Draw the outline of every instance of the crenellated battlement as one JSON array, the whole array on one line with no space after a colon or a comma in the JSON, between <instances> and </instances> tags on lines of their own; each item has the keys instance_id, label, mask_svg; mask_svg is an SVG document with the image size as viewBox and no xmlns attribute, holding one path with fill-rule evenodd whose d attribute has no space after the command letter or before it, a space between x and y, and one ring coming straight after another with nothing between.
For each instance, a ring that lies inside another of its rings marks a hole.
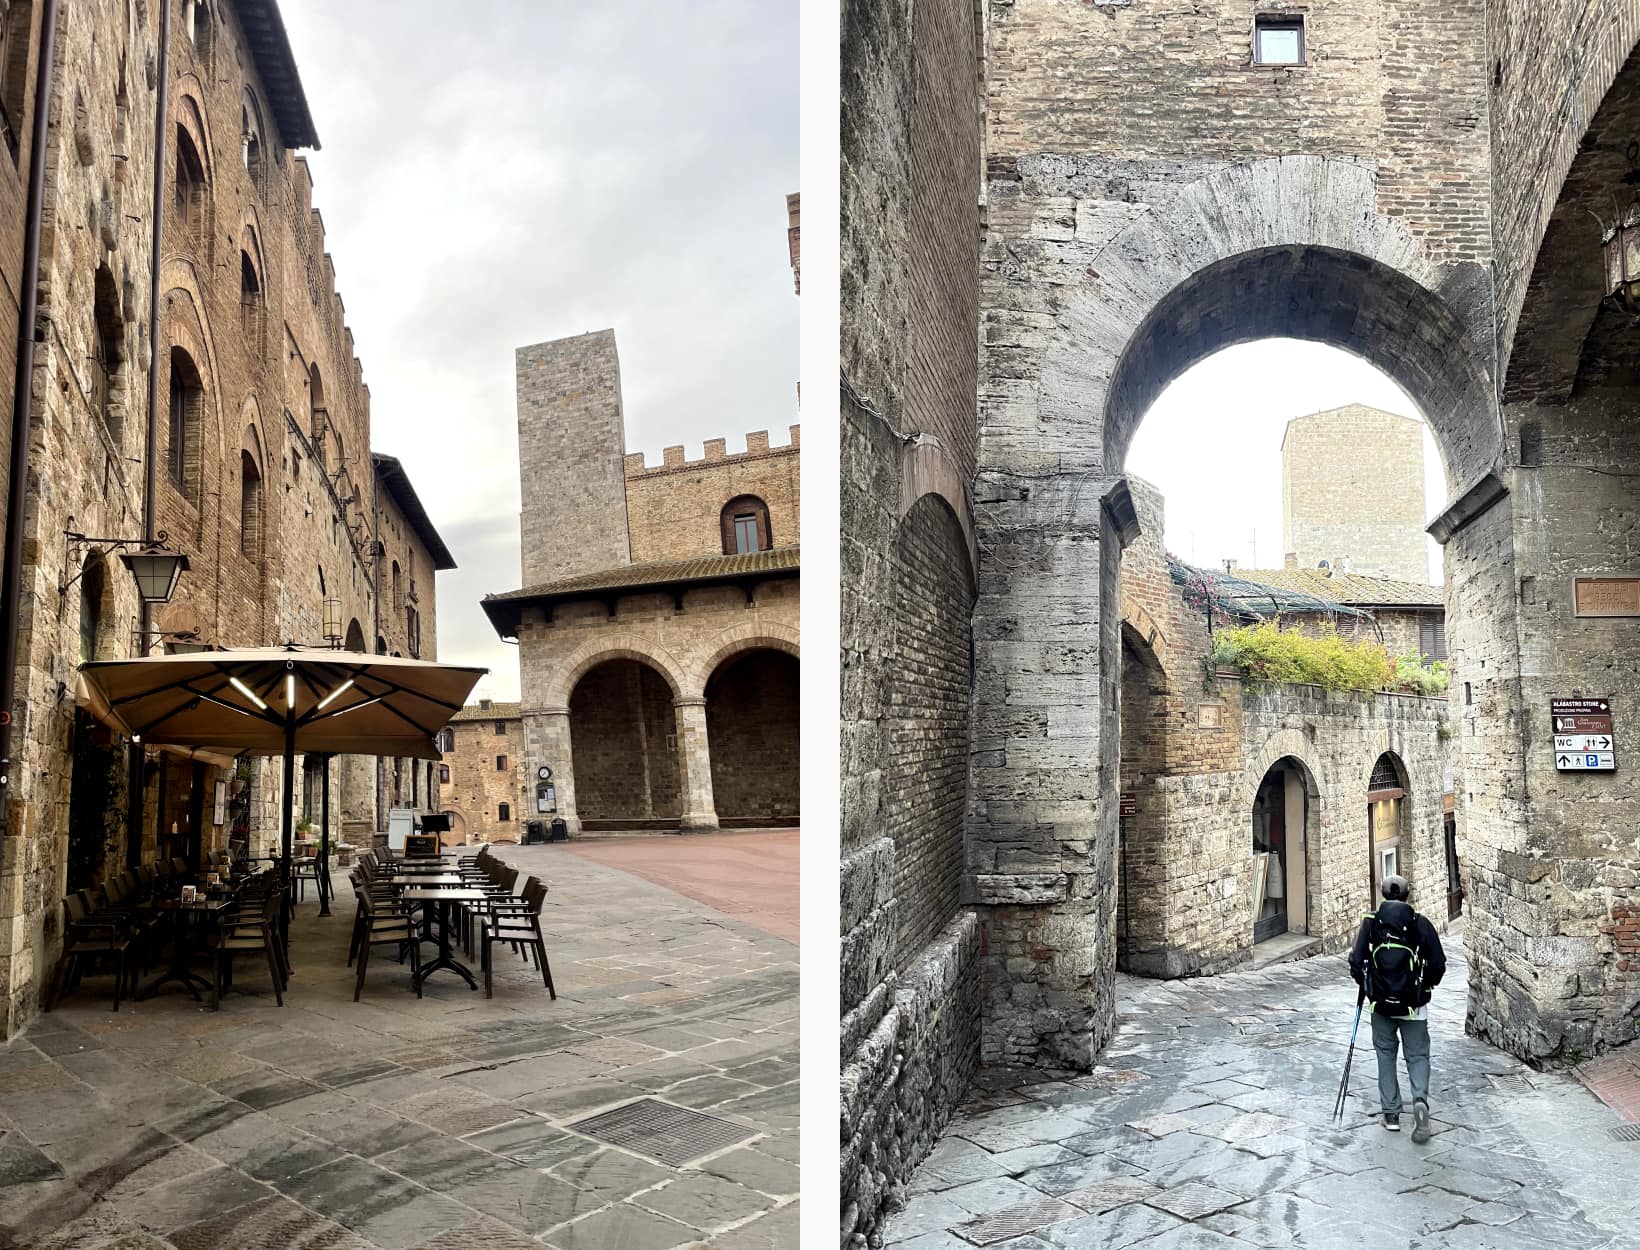
<instances>
[{"instance_id":1,"label":"crenellated battlement","mask_svg":"<svg viewBox=\"0 0 1640 1250\"><path fill-rule=\"evenodd\" d=\"M643 452L627 453L624 458L624 473L629 480L638 476L704 468L708 466L739 463L775 454L793 454L800 450L800 423L788 427L789 443L771 446L768 431L762 430L746 433L746 451L732 454L726 452L726 440L722 438L705 440L703 459L686 460L684 445L664 447L662 464L648 466Z\"/></svg>"}]
</instances>

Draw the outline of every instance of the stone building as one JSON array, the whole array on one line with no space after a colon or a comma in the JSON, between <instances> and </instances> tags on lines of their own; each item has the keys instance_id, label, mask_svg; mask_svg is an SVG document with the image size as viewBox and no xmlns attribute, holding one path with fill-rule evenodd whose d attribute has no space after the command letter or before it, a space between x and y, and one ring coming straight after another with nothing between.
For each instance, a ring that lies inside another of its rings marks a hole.
<instances>
[{"instance_id":1,"label":"stone building","mask_svg":"<svg viewBox=\"0 0 1640 1250\"><path fill-rule=\"evenodd\" d=\"M37 1011L40 987L55 958L63 894L160 855L188 855L238 839L260 851L277 839L278 761L181 759L118 741L75 709L75 667L82 658L119 658L154 650L299 642L434 656L434 571L453 564L396 461L371 457L369 395L353 348L302 149L318 145L294 57L274 0L97 1L55 6L13 1L6 16L5 77L37 58L37 14L56 12L30 403L22 560L7 567L21 582L9 806L0 860L0 1034L14 1031ZM172 601L149 617L140 609L132 579L106 541L157 536L191 561ZM343 758L329 769L339 834L378 826L392 767ZM303 810L318 818L318 771L302 760ZM428 774L400 770L401 788L427 796ZM394 598L389 566L396 561L407 580ZM326 616L338 618L340 633L326 639Z\"/></svg>"},{"instance_id":2,"label":"stone building","mask_svg":"<svg viewBox=\"0 0 1640 1250\"><path fill-rule=\"evenodd\" d=\"M1308 630L1333 629L1346 638L1371 637L1382 643L1391 655L1422 655L1433 661L1446 661L1445 609L1441 587L1330 569L1236 569L1231 570L1236 578L1251 585L1243 592L1257 600L1257 587L1309 596L1347 608L1351 612L1332 615L1321 613L1295 623Z\"/></svg>"},{"instance_id":3,"label":"stone building","mask_svg":"<svg viewBox=\"0 0 1640 1250\"><path fill-rule=\"evenodd\" d=\"M520 841L524 820L534 818L533 788L526 785L521 706L517 703L500 703L486 698L468 705L452 717L438 744L445 757L439 768L441 811L452 819L445 841L454 844Z\"/></svg>"},{"instance_id":4,"label":"stone building","mask_svg":"<svg viewBox=\"0 0 1640 1250\"><path fill-rule=\"evenodd\" d=\"M1287 568L1314 569L1322 566L1413 583L1426 583L1429 577L1427 539L1424 533L1424 484L1423 425L1419 420L1356 404L1297 417L1287 424L1282 443L1283 548Z\"/></svg>"},{"instance_id":5,"label":"stone building","mask_svg":"<svg viewBox=\"0 0 1640 1250\"><path fill-rule=\"evenodd\" d=\"M625 456L619 368L613 331L605 331L518 349L517 359L523 589L485 597L483 605L500 636L519 642L525 770L530 817L563 817L572 833L584 829L688 829L791 825L798 823L799 426L791 426L789 445L771 446L765 430L746 435L746 452L730 454L723 439L706 440L703 459L686 461L683 446L665 448L660 465L647 465L641 452Z\"/></svg>"},{"instance_id":6,"label":"stone building","mask_svg":"<svg viewBox=\"0 0 1640 1250\"><path fill-rule=\"evenodd\" d=\"M1449 775L1447 700L1398 691L1361 693L1290 684L1249 684L1238 671L1205 671L1214 631L1260 620L1312 634L1354 621L1354 633L1374 640L1406 633L1393 606L1377 619L1316 589L1264 587L1182 566L1163 550L1163 502L1155 488L1130 475L1127 488L1135 522L1121 562L1119 833L1117 849L1116 957L1119 968L1167 978L1219 971L1238 964L1347 948L1385 873L1407 876L1420 906L1439 924L1447 918L1449 889L1443 803ZM1355 593L1384 600L1394 594L1368 590L1375 579L1353 576Z\"/></svg>"},{"instance_id":7,"label":"stone building","mask_svg":"<svg viewBox=\"0 0 1640 1250\"><path fill-rule=\"evenodd\" d=\"M1427 531L1442 545L1457 833L1465 867L1470 1031L1537 1063L1562 1062L1634 1040L1639 1024L1639 791L1620 747L1615 771L1560 772L1551 748L1550 698L1608 698L1621 726L1640 709L1640 575L1625 537L1635 509L1640 338L1608 291L1595 218L1628 201L1629 143L1640 124L1640 0L1483 0L1437 7L1352 0L1307 7L1218 0L1192 7L1023 0L847 0L842 9L841 215L843 1020L843 1238L869 1235L905 1170L925 1152L980 1060L1076 1069L1094 1063L1113 1028L1120 751L1120 574L1125 450L1153 400L1180 372L1224 347L1273 336L1323 341L1369 360L1398 382L1432 428L1449 494Z\"/></svg>"}]
</instances>

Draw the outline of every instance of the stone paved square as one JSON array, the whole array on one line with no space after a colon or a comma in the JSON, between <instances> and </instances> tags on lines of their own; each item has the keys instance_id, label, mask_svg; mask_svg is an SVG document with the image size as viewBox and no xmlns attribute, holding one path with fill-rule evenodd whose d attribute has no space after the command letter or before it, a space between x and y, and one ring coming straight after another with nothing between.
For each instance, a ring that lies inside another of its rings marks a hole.
<instances>
[{"instance_id":1,"label":"stone paved square","mask_svg":"<svg viewBox=\"0 0 1640 1250\"><path fill-rule=\"evenodd\" d=\"M1164 981L1117 975L1119 1026L1089 1077L1045 1080L1043 1073L984 1068L975 1077L973 1092L907 1188L916 1197L883 1225L885 1244L896 1250L947 1250L968 1245L1004 1246L1009 1250L1227 1250L1247 1246L1350 1250L1363 1244L1363 1218L1379 1231L1365 1243L1434 1250L1640 1249L1640 1143L1614 1142L1606 1131L1624 1120L1569 1072L1533 1071L1463 1032L1466 957L1461 932L1446 938L1450 970L1431 1007L1432 1106L1438 1130L1426 1144L1383 1130L1378 1115L1375 1057L1365 1033L1358 1036L1345 1117L1331 1119L1354 1009L1354 987L1340 958L1324 956L1208 978ZM1026 1132L1065 1155L1016 1171L1008 1167L1010 1140ZM1015 1204L976 1219L968 1206L1006 1175ZM1267 1019L1278 1019L1292 1044L1267 1051L1241 1029ZM1226 1008L1251 1002L1270 1005L1260 1016L1228 1015Z\"/></svg>"},{"instance_id":2,"label":"stone paved square","mask_svg":"<svg viewBox=\"0 0 1640 1250\"><path fill-rule=\"evenodd\" d=\"M321 1246L328 1250L614 1250L796 1246L798 956L794 906L735 895L734 876L720 872L705 891L718 842L764 856L795 880L797 831L628 840L614 855L597 844L497 848L501 856L551 885L543 918L559 999L549 1000L533 967L499 950L493 999L446 974L434 975L418 1001L401 966L385 950L372 959L359 1004L345 958L354 903L344 878L328 919L306 902L291 925L293 975L282 1009L248 965L240 970L240 987L215 1013L179 992L125 1004L113 1014L98 977L0 1050L0 1246L196 1250ZM697 1109L743 1129L733 1145L676 1169L574 1132L571 1122L642 1096ZM692 859L680 893L657 882L667 855ZM976 1211L950 1204L963 1221Z\"/></svg>"}]
</instances>

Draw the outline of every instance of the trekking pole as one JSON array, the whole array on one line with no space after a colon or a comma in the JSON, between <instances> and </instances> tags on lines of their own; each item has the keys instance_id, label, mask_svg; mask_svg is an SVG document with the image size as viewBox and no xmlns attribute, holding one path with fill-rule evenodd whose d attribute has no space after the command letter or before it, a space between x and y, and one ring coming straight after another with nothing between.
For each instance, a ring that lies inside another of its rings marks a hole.
<instances>
[{"instance_id":1,"label":"trekking pole","mask_svg":"<svg viewBox=\"0 0 1640 1250\"><path fill-rule=\"evenodd\" d=\"M1341 1123L1345 1111L1350 1073L1353 1061L1354 1046L1365 997L1363 986L1358 996L1357 1008L1339 1092L1335 1105L1333 1120Z\"/></svg>"}]
</instances>

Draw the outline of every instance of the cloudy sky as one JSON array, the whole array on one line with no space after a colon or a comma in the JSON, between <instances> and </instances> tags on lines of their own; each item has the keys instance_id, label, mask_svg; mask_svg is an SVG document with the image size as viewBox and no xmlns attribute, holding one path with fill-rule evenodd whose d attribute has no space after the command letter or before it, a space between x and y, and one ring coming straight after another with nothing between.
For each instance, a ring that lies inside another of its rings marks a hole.
<instances>
[{"instance_id":1,"label":"cloudy sky","mask_svg":"<svg viewBox=\"0 0 1640 1250\"><path fill-rule=\"evenodd\" d=\"M1291 340L1269 340L1223 350L1181 375L1155 402L1132 441L1126 468L1157 486L1165 497L1166 546L1178 557L1201 567L1221 567L1224 558L1233 558L1243 567L1281 568L1283 558L1280 450L1286 423L1294 417L1356 402L1422 419L1417 407L1392 380L1367 363L1333 347ZM1433 436L1425 425L1425 518L1434 518L1446 505L1444 472ZM1440 547L1429 539L1430 571L1435 581L1441 577Z\"/></svg>"},{"instance_id":2,"label":"cloudy sky","mask_svg":"<svg viewBox=\"0 0 1640 1250\"><path fill-rule=\"evenodd\" d=\"M323 149L309 155L328 244L372 399L373 449L400 457L460 568L438 576L439 658L491 667L484 689L497 699L517 699L517 648L499 643L477 601L519 585L517 434L512 372L514 347L612 326L618 335L629 449L658 460L663 445L683 443L698 458L704 438L723 436L739 451L746 431L768 429L777 444L796 417L798 307L787 262L785 194L798 189L796 0L705 0L685 5L606 0L590 5L548 0L468 0L460 6L421 0L282 0L282 10Z\"/></svg>"}]
</instances>

